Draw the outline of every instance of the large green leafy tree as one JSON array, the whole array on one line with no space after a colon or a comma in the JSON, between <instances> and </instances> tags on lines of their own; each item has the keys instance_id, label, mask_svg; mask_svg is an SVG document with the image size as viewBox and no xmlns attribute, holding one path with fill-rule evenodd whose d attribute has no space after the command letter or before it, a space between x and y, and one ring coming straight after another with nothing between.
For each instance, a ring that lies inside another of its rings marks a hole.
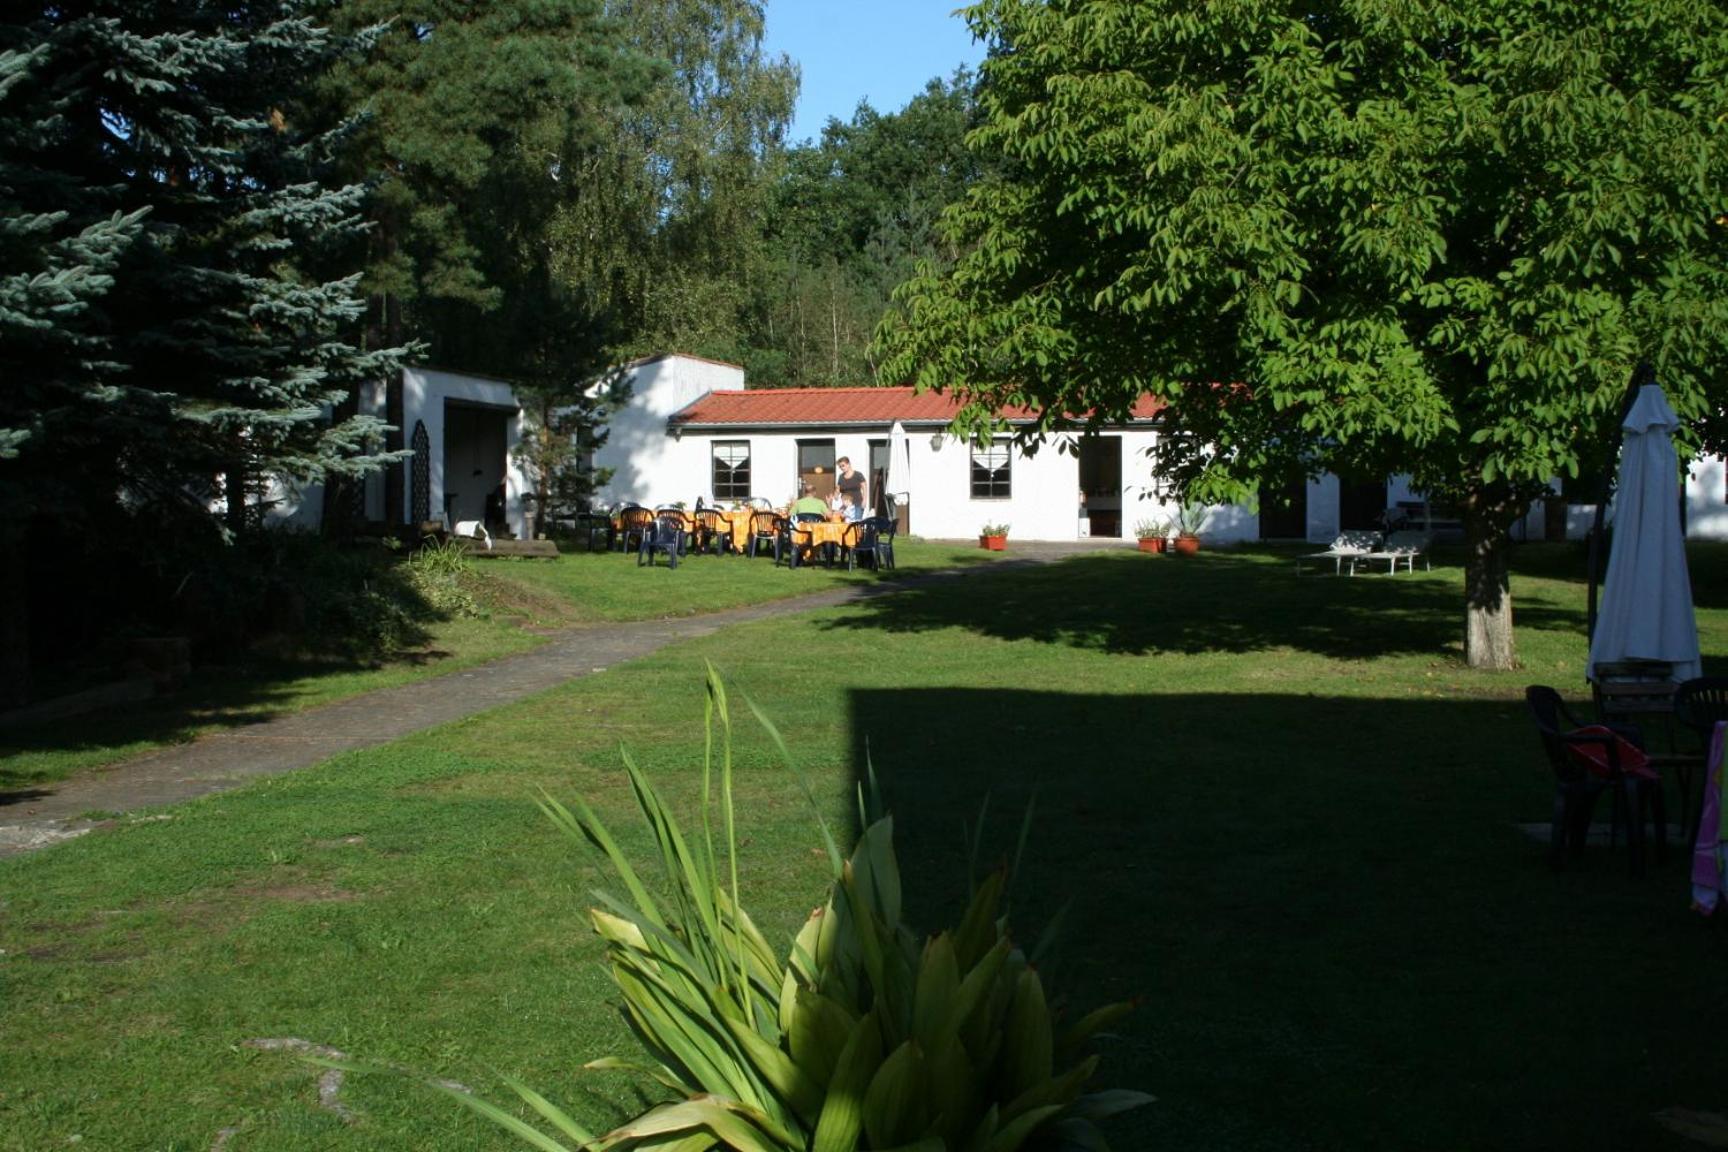
<instances>
[{"instance_id":1,"label":"large green leafy tree","mask_svg":"<svg viewBox=\"0 0 1728 1152\"><path fill-rule=\"evenodd\" d=\"M1119 416L1146 391L1168 399L1172 430L1158 464L1193 496L1240 497L1287 468L1408 471L1422 489L1461 508L1469 541L1465 651L1470 665L1504 667L1513 663L1506 530L1547 479L1602 459L1632 369L1648 361L1684 418L1719 410L1728 324L1728 41L1722 4L1676 0L1469 0L1443 4L1246 0L1201 4L1116 0L986 0L966 11L994 48L984 67L978 147L1004 160L1006 176L977 188L949 224L968 254L952 269L913 281L884 333L893 371L968 395L978 425L1001 403L1031 403L1053 424L1064 411Z\"/></svg>"},{"instance_id":2,"label":"large green leafy tree","mask_svg":"<svg viewBox=\"0 0 1728 1152\"><path fill-rule=\"evenodd\" d=\"M351 251L364 226L357 210L362 190L329 177L327 133L308 130L284 111L310 78L356 44L332 36L301 2L208 4L182 0L86 0L81 2L9 6L0 21L0 445L0 522L52 530L74 543L101 540L109 555L128 536L123 522L152 524L163 553L176 540L211 534L210 496L226 504L228 529L244 529L264 474L310 482L375 466L377 423L361 417L330 421L324 407L356 383L390 371L396 353L358 347L360 309ZM19 554L7 547L6 649L18 655L31 592L21 586ZM9 659L7 695L22 695L21 669Z\"/></svg>"}]
</instances>

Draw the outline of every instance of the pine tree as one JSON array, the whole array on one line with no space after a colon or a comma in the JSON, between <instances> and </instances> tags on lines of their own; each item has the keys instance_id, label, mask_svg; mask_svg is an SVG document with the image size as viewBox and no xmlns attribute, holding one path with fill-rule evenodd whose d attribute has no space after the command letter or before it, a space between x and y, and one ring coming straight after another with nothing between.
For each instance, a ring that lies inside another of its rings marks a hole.
<instances>
[{"instance_id":1,"label":"pine tree","mask_svg":"<svg viewBox=\"0 0 1728 1152\"><path fill-rule=\"evenodd\" d=\"M381 425L369 416L330 421L327 408L357 384L397 372L397 349L362 350L356 341L363 308L353 263L362 236L361 187L336 185L327 173L332 132L309 130L289 113L298 94L333 59L362 45L320 27L310 0L215 5L187 0L89 0L9 8L0 29L0 359L0 483L14 524L51 514L57 524L96 533L119 517L152 518L169 531L211 535L213 507L225 507L230 530L258 511L244 496L266 474L308 482L376 467Z\"/></svg>"}]
</instances>

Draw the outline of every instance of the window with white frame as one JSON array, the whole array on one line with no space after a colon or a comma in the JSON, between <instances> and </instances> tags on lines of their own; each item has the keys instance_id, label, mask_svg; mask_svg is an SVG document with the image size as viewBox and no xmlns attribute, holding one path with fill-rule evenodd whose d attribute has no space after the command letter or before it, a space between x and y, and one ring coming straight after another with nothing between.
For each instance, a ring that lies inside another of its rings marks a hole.
<instances>
[{"instance_id":1,"label":"window with white frame","mask_svg":"<svg viewBox=\"0 0 1728 1152\"><path fill-rule=\"evenodd\" d=\"M971 450L971 496L976 499L1005 499L1011 497L1011 476L1010 441L1002 440L983 446L974 445Z\"/></svg>"},{"instance_id":2,"label":"window with white frame","mask_svg":"<svg viewBox=\"0 0 1728 1152\"><path fill-rule=\"evenodd\" d=\"M712 494L717 499L744 499L752 496L750 445L748 441L718 441L713 443L712 468Z\"/></svg>"}]
</instances>

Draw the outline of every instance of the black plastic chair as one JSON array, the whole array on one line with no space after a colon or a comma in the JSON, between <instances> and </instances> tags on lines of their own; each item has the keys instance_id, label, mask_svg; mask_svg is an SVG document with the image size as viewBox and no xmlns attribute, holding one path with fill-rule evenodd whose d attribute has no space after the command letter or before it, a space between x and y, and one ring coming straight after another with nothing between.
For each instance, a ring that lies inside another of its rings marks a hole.
<instances>
[{"instance_id":1,"label":"black plastic chair","mask_svg":"<svg viewBox=\"0 0 1728 1152\"><path fill-rule=\"evenodd\" d=\"M1631 874L1642 875L1644 814L1648 807L1656 831L1655 855L1659 862L1666 859L1666 818L1660 783L1623 770L1620 762L1619 741L1641 746L1635 730L1597 725L1597 731L1586 731L1552 687L1533 685L1526 689L1526 700L1556 781L1551 833L1551 854L1556 864L1567 855L1579 856L1584 848L1596 799L1604 791L1612 792L1614 799L1610 837L1611 848L1621 819L1626 821ZM1570 753L1570 748L1593 746L1603 749L1607 775L1597 775Z\"/></svg>"},{"instance_id":2,"label":"black plastic chair","mask_svg":"<svg viewBox=\"0 0 1728 1152\"><path fill-rule=\"evenodd\" d=\"M729 537L725 524L718 511L710 509L700 509L694 513L693 549L698 552L711 552L716 555L722 555L729 551Z\"/></svg>"},{"instance_id":3,"label":"black plastic chair","mask_svg":"<svg viewBox=\"0 0 1728 1152\"><path fill-rule=\"evenodd\" d=\"M644 532L638 553L638 566L653 566L655 553L664 553L672 570L677 568L679 556L684 546L684 522L682 517L668 516L656 517Z\"/></svg>"},{"instance_id":4,"label":"black plastic chair","mask_svg":"<svg viewBox=\"0 0 1728 1152\"><path fill-rule=\"evenodd\" d=\"M611 517L603 513L582 513L576 517L576 530L578 537L584 540L587 551L610 550L613 536ZM597 541L601 547L596 548Z\"/></svg>"},{"instance_id":5,"label":"black plastic chair","mask_svg":"<svg viewBox=\"0 0 1728 1152\"><path fill-rule=\"evenodd\" d=\"M1715 724L1720 721L1728 721L1728 677L1701 677L1682 682L1676 689L1672 699L1674 718L1681 725L1695 732L1700 742L1700 755L1707 758ZM1701 803L1697 812L1692 810L1692 764L1681 759L1675 765L1681 804L1681 827L1689 842L1696 832L1694 823L1701 815Z\"/></svg>"},{"instance_id":6,"label":"black plastic chair","mask_svg":"<svg viewBox=\"0 0 1728 1152\"><path fill-rule=\"evenodd\" d=\"M894 545L897 523L892 516L869 517L859 523L871 526L876 532L876 558L878 570L891 570L895 569Z\"/></svg>"},{"instance_id":7,"label":"black plastic chair","mask_svg":"<svg viewBox=\"0 0 1728 1152\"><path fill-rule=\"evenodd\" d=\"M614 538L619 550L627 553L633 549L639 549L643 538L655 522L655 515L652 510L636 505L629 505L619 512L619 528Z\"/></svg>"},{"instance_id":8,"label":"black plastic chair","mask_svg":"<svg viewBox=\"0 0 1728 1152\"><path fill-rule=\"evenodd\" d=\"M884 570L880 549L882 538L878 525L879 518L867 518L848 527L844 546L847 569L851 571L856 569L859 563L867 560L871 568L879 573Z\"/></svg>"},{"instance_id":9,"label":"black plastic chair","mask_svg":"<svg viewBox=\"0 0 1728 1152\"><path fill-rule=\"evenodd\" d=\"M756 511L751 518L748 553L751 558L756 557L759 546L772 553L777 565L780 559L780 545L785 532L786 519L770 511Z\"/></svg>"}]
</instances>

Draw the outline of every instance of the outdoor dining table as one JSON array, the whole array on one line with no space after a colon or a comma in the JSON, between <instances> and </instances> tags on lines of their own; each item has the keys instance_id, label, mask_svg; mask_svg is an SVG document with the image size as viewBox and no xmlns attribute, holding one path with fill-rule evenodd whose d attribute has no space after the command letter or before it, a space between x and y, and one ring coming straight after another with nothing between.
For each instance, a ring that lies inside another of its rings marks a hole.
<instances>
[{"instance_id":1,"label":"outdoor dining table","mask_svg":"<svg viewBox=\"0 0 1728 1152\"><path fill-rule=\"evenodd\" d=\"M824 545L832 545L838 548L845 544L847 532L851 525L843 520L794 522L791 527L795 545L813 551Z\"/></svg>"},{"instance_id":2,"label":"outdoor dining table","mask_svg":"<svg viewBox=\"0 0 1728 1152\"><path fill-rule=\"evenodd\" d=\"M729 535L729 540L732 551L741 554L746 551L749 540L751 523L755 510L747 507L730 510L716 510Z\"/></svg>"}]
</instances>

